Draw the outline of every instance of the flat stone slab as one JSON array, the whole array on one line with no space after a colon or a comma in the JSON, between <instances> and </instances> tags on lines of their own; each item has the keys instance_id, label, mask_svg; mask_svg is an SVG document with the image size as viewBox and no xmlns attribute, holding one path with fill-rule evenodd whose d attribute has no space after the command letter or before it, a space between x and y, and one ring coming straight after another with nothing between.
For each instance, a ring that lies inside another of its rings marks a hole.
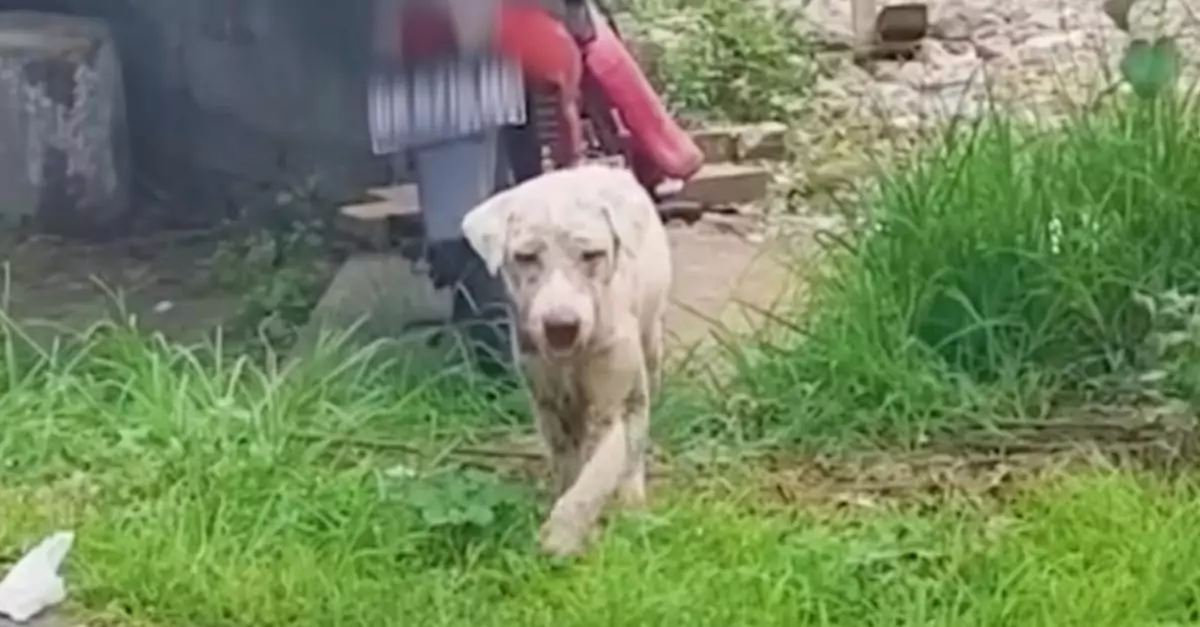
<instances>
[{"instance_id":1,"label":"flat stone slab","mask_svg":"<svg viewBox=\"0 0 1200 627\"><path fill-rule=\"evenodd\" d=\"M691 132L691 136L704 153L706 163L739 163L745 161L784 160L787 156L786 136L788 127L780 122L711 126Z\"/></svg>"},{"instance_id":2,"label":"flat stone slab","mask_svg":"<svg viewBox=\"0 0 1200 627\"><path fill-rule=\"evenodd\" d=\"M671 196L671 200L690 202L706 208L733 207L752 204L761 201L767 197L772 176L768 169L755 165L732 163L712 163L704 165L697 174L686 182L678 193Z\"/></svg>"}]
</instances>

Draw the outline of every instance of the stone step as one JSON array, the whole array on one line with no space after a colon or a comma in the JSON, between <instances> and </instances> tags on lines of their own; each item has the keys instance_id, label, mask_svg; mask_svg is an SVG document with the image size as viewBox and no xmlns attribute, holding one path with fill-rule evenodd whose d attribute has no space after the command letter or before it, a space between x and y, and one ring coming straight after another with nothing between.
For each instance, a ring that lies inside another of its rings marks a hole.
<instances>
[{"instance_id":1,"label":"stone step","mask_svg":"<svg viewBox=\"0 0 1200 627\"><path fill-rule=\"evenodd\" d=\"M705 213L734 211L738 207L758 202L766 198L771 180L771 172L762 166L743 163L720 162L705 164L698 173L680 186L676 180L673 189L660 188L659 192L662 199L660 210L666 220L681 219L689 223L699 219ZM412 183L368 189L369 200L344 206L340 210L341 230L376 251L390 248L393 233L405 232L415 235L419 232L418 220L419 210L416 186Z\"/></svg>"},{"instance_id":2,"label":"stone step","mask_svg":"<svg viewBox=\"0 0 1200 627\"><path fill-rule=\"evenodd\" d=\"M781 161L787 158L786 136L787 128L783 123L769 122L750 124L733 124L707 127L691 132L691 136L704 154L706 163L714 163L758 161Z\"/></svg>"},{"instance_id":3,"label":"stone step","mask_svg":"<svg viewBox=\"0 0 1200 627\"><path fill-rule=\"evenodd\" d=\"M686 182L678 192L666 196L665 201L692 203L707 211L728 209L757 202L766 198L772 177L770 171L763 167L756 165L732 163L708 163L698 173Z\"/></svg>"},{"instance_id":4,"label":"stone step","mask_svg":"<svg viewBox=\"0 0 1200 627\"><path fill-rule=\"evenodd\" d=\"M419 207L416 184L403 184L399 185L372 188L367 191L368 201L343 206L339 211L345 217L363 221L385 220L389 218L410 216L414 217L419 214Z\"/></svg>"},{"instance_id":5,"label":"stone step","mask_svg":"<svg viewBox=\"0 0 1200 627\"><path fill-rule=\"evenodd\" d=\"M376 250L385 250L391 247L392 232L413 232L418 229L419 205L417 198L417 187L413 184L398 185L371 188L367 192L367 200L361 202L343 206L339 209L339 229L348 236L363 243L365 247Z\"/></svg>"}]
</instances>

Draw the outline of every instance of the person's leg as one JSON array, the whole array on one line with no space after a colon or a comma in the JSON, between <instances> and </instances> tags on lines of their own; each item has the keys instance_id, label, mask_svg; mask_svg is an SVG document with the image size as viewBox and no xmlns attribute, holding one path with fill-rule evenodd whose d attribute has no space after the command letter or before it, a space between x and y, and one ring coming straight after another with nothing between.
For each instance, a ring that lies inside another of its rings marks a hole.
<instances>
[{"instance_id":1,"label":"person's leg","mask_svg":"<svg viewBox=\"0 0 1200 627\"><path fill-rule=\"evenodd\" d=\"M530 90L525 91L527 118L524 124L505 126L502 133L503 148L502 154L506 156L507 166L514 184L539 176L543 171L541 147L535 116L535 105Z\"/></svg>"},{"instance_id":2,"label":"person's leg","mask_svg":"<svg viewBox=\"0 0 1200 627\"><path fill-rule=\"evenodd\" d=\"M436 288L451 287L454 291L452 319L466 327L466 338L473 343L473 353L483 371L488 374L502 374L511 367L508 303L502 282L488 273L482 261L462 236L461 223L467 212L496 191L501 173L498 161L498 129L427 146L412 151L421 213L428 243L427 252L431 277Z\"/></svg>"}]
</instances>

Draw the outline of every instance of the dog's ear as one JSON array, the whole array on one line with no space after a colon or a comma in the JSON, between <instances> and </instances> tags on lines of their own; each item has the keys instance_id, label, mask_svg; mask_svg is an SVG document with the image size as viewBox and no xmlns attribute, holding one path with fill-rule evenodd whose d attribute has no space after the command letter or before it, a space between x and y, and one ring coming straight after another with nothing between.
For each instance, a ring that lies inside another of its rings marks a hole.
<instances>
[{"instance_id":1,"label":"dog's ear","mask_svg":"<svg viewBox=\"0 0 1200 627\"><path fill-rule=\"evenodd\" d=\"M645 213L637 203L653 202L639 186L635 189L606 190L601 207L614 241L614 261L626 256L633 255L639 248L641 237L647 226L644 222Z\"/></svg>"},{"instance_id":2,"label":"dog's ear","mask_svg":"<svg viewBox=\"0 0 1200 627\"><path fill-rule=\"evenodd\" d=\"M493 276L497 274L504 260L508 243L509 224L512 216L512 200L508 190L495 195L476 206L462 220L462 228L464 236L469 244L483 260L488 272Z\"/></svg>"}]
</instances>

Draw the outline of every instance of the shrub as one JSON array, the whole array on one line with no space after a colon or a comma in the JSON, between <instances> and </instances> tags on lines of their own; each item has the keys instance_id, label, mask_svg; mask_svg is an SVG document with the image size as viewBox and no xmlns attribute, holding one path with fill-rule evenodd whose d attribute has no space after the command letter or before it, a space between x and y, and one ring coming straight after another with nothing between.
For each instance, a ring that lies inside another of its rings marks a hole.
<instances>
[{"instance_id":1,"label":"shrub","mask_svg":"<svg viewBox=\"0 0 1200 627\"><path fill-rule=\"evenodd\" d=\"M774 5L716 0L683 3L644 0L634 3L634 32L626 33L653 51L644 61L652 80L671 105L687 118L732 120L747 122L784 119L794 114L815 77L815 65L794 15Z\"/></svg>"}]
</instances>

